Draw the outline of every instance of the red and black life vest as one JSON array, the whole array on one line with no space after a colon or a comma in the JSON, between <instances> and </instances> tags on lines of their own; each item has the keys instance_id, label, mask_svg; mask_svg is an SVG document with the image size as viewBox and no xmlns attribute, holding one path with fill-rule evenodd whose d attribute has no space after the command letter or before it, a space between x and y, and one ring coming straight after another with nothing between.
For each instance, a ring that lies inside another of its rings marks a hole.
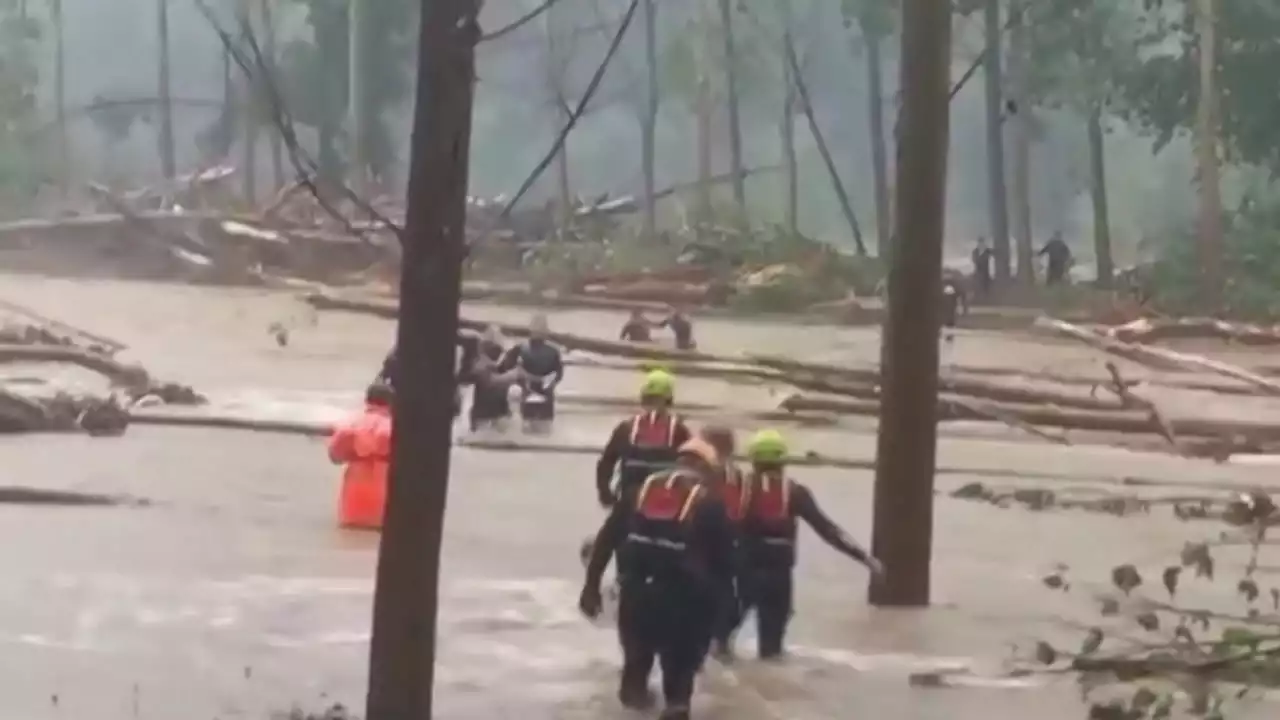
<instances>
[{"instance_id":1,"label":"red and black life vest","mask_svg":"<svg viewBox=\"0 0 1280 720\"><path fill-rule=\"evenodd\" d=\"M637 485L654 473L669 470L674 466L677 455L677 428L682 424L678 417L669 413L652 411L639 414L631 419L627 446L621 457L621 483L624 487Z\"/></svg>"},{"instance_id":2,"label":"red and black life vest","mask_svg":"<svg viewBox=\"0 0 1280 720\"><path fill-rule=\"evenodd\" d=\"M729 519L735 524L740 523L744 520L751 494L751 486L747 477L743 475L733 463L726 463L724 467L725 474L722 495L722 500Z\"/></svg>"},{"instance_id":3,"label":"red and black life vest","mask_svg":"<svg viewBox=\"0 0 1280 720\"><path fill-rule=\"evenodd\" d=\"M688 548L687 528L689 520L696 505L706 492L697 476L682 470L653 474L646 479L638 491L635 501L635 513L627 542L633 546L665 552L684 553Z\"/></svg>"},{"instance_id":4,"label":"red and black life vest","mask_svg":"<svg viewBox=\"0 0 1280 720\"><path fill-rule=\"evenodd\" d=\"M794 486L791 480L784 476L771 473L753 473L744 484L746 488L741 522L746 535L754 541L768 545L794 546L796 522L791 505Z\"/></svg>"}]
</instances>

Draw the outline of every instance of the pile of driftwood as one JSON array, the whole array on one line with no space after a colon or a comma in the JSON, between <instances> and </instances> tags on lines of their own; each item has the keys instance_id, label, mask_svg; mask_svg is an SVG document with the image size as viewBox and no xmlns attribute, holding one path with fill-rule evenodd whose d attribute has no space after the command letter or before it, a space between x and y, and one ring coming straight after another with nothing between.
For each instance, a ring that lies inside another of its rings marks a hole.
<instances>
[{"instance_id":1,"label":"pile of driftwood","mask_svg":"<svg viewBox=\"0 0 1280 720\"><path fill-rule=\"evenodd\" d=\"M1142 447L1160 446L1182 455L1224 459L1233 453L1261 453L1280 448L1280 421L1168 417L1143 390L1154 385L1239 397L1280 395L1280 381L1205 357L1123 341L1104 330L1092 330L1045 317L1037 323L1043 330L1088 344L1113 358L1104 364L1106 376L1072 377L1027 371L951 367L940 379L938 420L1001 423L1052 443L1071 444L1081 439ZM592 361L595 366L634 368L659 363L677 374L770 383L795 389L782 400L779 409L793 413L877 416L880 409L880 370L875 367L843 367L753 354L721 355L552 332L548 338L568 350L624 359L620 361ZM394 319L398 308L393 301L314 294L304 299L318 310L341 310ZM518 338L528 334L524 326L498 325L505 335ZM1125 376L1122 366L1151 375L1143 383ZM488 324L463 318L461 326L478 331Z\"/></svg>"},{"instance_id":2,"label":"pile of driftwood","mask_svg":"<svg viewBox=\"0 0 1280 720\"><path fill-rule=\"evenodd\" d=\"M197 405L205 403L205 398L188 386L158 381L140 366L123 363L113 357L124 345L44 318L44 323L10 322L0 326L0 365L70 364L95 372L108 380L109 392L95 393L71 391L35 378L25 376L0 378L0 434L36 432L85 432L95 436L121 435L129 427L132 407L166 404ZM0 309L9 313L30 316L35 314L8 303L0 303Z\"/></svg>"}]
</instances>

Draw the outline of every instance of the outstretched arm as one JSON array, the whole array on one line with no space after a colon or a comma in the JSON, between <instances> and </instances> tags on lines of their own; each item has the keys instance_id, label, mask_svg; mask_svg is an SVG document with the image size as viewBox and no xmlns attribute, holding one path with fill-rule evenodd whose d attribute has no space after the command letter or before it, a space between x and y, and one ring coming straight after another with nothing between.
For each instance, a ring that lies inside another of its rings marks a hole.
<instances>
[{"instance_id":1,"label":"outstretched arm","mask_svg":"<svg viewBox=\"0 0 1280 720\"><path fill-rule=\"evenodd\" d=\"M627 443L627 435L625 424L620 423L612 432L598 460L596 470L596 486L599 499L602 505L608 506L614 504L614 499L611 488L614 472Z\"/></svg>"},{"instance_id":2,"label":"outstretched arm","mask_svg":"<svg viewBox=\"0 0 1280 720\"><path fill-rule=\"evenodd\" d=\"M793 486L792 507L797 516L810 526L823 541L840 552L863 564L870 564L871 555L852 539L821 510L812 492L806 487L797 483Z\"/></svg>"}]
</instances>

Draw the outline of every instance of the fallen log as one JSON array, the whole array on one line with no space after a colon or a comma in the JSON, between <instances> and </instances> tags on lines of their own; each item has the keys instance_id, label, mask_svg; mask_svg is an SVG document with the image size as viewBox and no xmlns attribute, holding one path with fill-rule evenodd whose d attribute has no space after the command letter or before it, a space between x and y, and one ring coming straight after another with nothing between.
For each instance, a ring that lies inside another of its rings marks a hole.
<instances>
[{"instance_id":1,"label":"fallen log","mask_svg":"<svg viewBox=\"0 0 1280 720\"><path fill-rule=\"evenodd\" d=\"M1207 371L1244 382L1268 395L1280 395L1280 383L1236 366L1196 355L1176 352L1168 349L1122 342L1098 335L1082 328L1053 318L1041 318L1037 323L1063 335L1074 338L1110 354L1158 369L1171 369L1196 372Z\"/></svg>"},{"instance_id":2,"label":"fallen log","mask_svg":"<svg viewBox=\"0 0 1280 720\"><path fill-rule=\"evenodd\" d=\"M1280 345L1280 327L1228 322L1211 318L1140 318L1131 322L1105 329L1105 335L1127 343L1151 343L1173 339L1214 339L1251 346L1269 346Z\"/></svg>"},{"instance_id":3,"label":"fallen log","mask_svg":"<svg viewBox=\"0 0 1280 720\"><path fill-rule=\"evenodd\" d=\"M966 399L943 394L939 399L938 422L961 420L990 421L989 413L996 412L1030 425L1056 427L1067 429L1134 434L1149 434L1154 430L1149 413L1141 410L1122 410L1103 412L1040 405L990 404L985 412ZM1240 435L1260 441L1280 441L1280 424L1235 420L1211 420L1195 418L1178 418L1170 421L1171 428L1179 436L1214 437ZM787 397L780 406L784 410L803 412L824 412L853 415L878 416L879 402L848 398L813 397L797 394Z\"/></svg>"},{"instance_id":4,"label":"fallen log","mask_svg":"<svg viewBox=\"0 0 1280 720\"><path fill-rule=\"evenodd\" d=\"M1134 408L1146 411L1154 428L1172 447L1177 453L1182 451L1172 426L1154 403L1131 392L1129 388L1137 383L1125 380L1121 375L1118 367L1112 362L1108 361L1105 366L1111 378L1109 389L1119 397L1122 405L1128 408Z\"/></svg>"},{"instance_id":5,"label":"fallen log","mask_svg":"<svg viewBox=\"0 0 1280 720\"><path fill-rule=\"evenodd\" d=\"M110 353L114 353L126 349L126 345L120 342L62 322L43 315L28 307L9 301L0 299L0 309L19 315L33 321L38 325L73 338L82 338Z\"/></svg>"}]
</instances>

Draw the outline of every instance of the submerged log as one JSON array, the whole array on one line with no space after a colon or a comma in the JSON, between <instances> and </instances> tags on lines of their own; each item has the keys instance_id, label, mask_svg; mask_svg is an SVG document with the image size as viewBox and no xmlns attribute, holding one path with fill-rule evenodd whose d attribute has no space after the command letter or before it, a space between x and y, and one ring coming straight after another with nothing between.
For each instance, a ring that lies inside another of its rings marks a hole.
<instances>
[{"instance_id":1,"label":"submerged log","mask_svg":"<svg viewBox=\"0 0 1280 720\"><path fill-rule=\"evenodd\" d=\"M102 375L135 400L150 396L169 404L197 405L206 402L205 398L188 386L157 381L140 365L123 363L101 354L72 346L52 345L0 345L0 363L45 362L58 362L74 364Z\"/></svg>"},{"instance_id":2,"label":"submerged log","mask_svg":"<svg viewBox=\"0 0 1280 720\"><path fill-rule=\"evenodd\" d=\"M1214 339L1251 346L1267 346L1280 345L1280 327L1231 322L1210 318L1140 318L1131 322L1105 329L1106 335L1124 342L1135 343L1150 343L1173 339Z\"/></svg>"}]
</instances>

